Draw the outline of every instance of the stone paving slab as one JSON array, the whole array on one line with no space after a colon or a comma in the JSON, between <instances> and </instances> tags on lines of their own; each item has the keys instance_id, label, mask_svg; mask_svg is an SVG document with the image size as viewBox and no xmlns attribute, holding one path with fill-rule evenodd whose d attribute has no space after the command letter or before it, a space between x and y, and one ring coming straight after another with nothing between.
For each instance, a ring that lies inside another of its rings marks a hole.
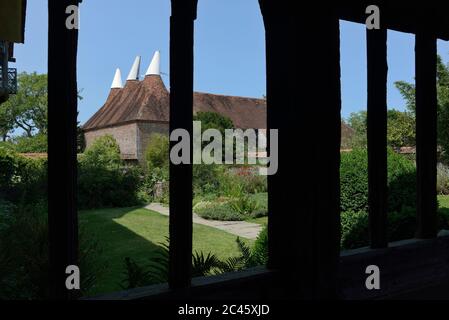
<instances>
[{"instance_id":1,"label":"stone paving slab","mask_svg":"<svg viewBox=\"0 0 449 320\"><path fill-rule=\"evenodd\" d=\"M204 225L218 229L235 235L241 237L249 239L256 239L263 227L259 224L243 221L226 221L208 220L201 217L194 213L193 214L193 223ZM169 208L159 203L152 203L144 207L145 208L159 213L166 216L169 216Z\"/></svg>"}]
</instances>

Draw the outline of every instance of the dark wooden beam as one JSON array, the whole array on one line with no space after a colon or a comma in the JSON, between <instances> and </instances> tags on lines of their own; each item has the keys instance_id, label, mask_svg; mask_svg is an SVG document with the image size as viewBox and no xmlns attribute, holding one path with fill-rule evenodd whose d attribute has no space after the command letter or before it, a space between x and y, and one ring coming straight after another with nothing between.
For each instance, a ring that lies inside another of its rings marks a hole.
<instances>
[{"instance_id":1,"label":"dark wooden beam","mask_svg":"<svg viewBox=\"0 0 449 320\"><path fill-rule=\"evenodd\" d=\"M287 30L289 25L282 7L271 0L259 0L260 5L263 16L265 28L266 52L266 69L267 75L266 79L267 117L267 129L279 129L279 138L278 159L281 164L284 160L288 148L288 141L283 138L286 112L289 107L289 97L284 93L286 79L288 79L288 68L285 67L285 60L288 49L289 38ZM287 240L283 225L285 224L288 213L283 210L283 199L285 195L283 189L283 180L285 181L283 165L281 165L275 175L271 175L267 177L268 185L268 246L269 256L267 267L271 269L278 269L282 266L284 259L282 252ZM269 147L271 140L267 130L267 136L268 152L272 152Z\"/></svg>"},{"instance_id":2,"label":"dark wooden beam","mask_svg":"<svg viewBox=\"0 0 449 320\"><path fill-rule=\"evenodd\" d=\"M416 153L417 173L417 238L432 238L436 236L437 232L436 216L437 208L436 177L437 155L437 100L436 77L437 47L436 38L431 28L431 16L425 16L429 18L427 22L424 16L420 29L416 35L415 53L416 91L416 145L417 149Z\"/></svg>"},{"instance_id":3,"label":"dark wooden beam","mask_svg":"<svg viewBox=\"0 0 449 320\"><path fill-rule=\"evenodd\" d=\"M339 258L340 236L340 203L339 172L341 123L340 110L339 20L332 6L304 5L301 11L275 0L260 0L266 28L267 60L267 103L268 129L279 129L279 168L277 174L269 178L269 269L279 269L282 278L279 290L290 297L315 299L335 297L337 290L337 271ZM298 148L305 151L299 156L293 152ZM316 121L321 123L317 131Z\"/></svg>"},{"instance_id":4,"label":"dark wooden beam","mask_svg":"<svg viewBox=\"0 0 449 320\"><path fill-rule=\"evenodd\" d=\"M184 288L190 286L191 278L192 248L192 162L193 102L194 26L194 22L196 18L197 0L171 0L172 10L170 29L170 133L177 129L183 129L190 133L190 164L175 165L170 160L170 252L169 275L169 284L172 289ZM177 142L170 142L171 148Z\"/></svg>"},{"instance_id":5,"label":"dark wooden beam","mask_svg":"<svg viewBox=\"0 0 449 320\"><path fill-rule=\"evenodd\" d=\"M78 33L76 29L70 30L66 28L66 8L70 5L78 5L78 0L49 0L48 5L49 13L48 56L48 185L49 189L48 198L50 275L51 296L55 299L68 299L78 296L77 292L67 290L65 286L65 280L67 276L65 272L67 266L78 264L78 234L76 193L77 187L77 138L77 80L76 76L77 62L77 49Z\"/></svg>"},{"instance_id":6,"label":"dark wooden beam","mask_svg":"<svg viewBox=\"0 0 449 320\"><path fill-rule=\"evenodd\" d=\"M387 75L388 71L387 58L387 31L384 27L379 30L367 30L367 84L368 88L367 121L368 159L368 187L370 244L372 248L382 248L387 247L388 243L387 224Z\"/></svg>"}]
</instances>

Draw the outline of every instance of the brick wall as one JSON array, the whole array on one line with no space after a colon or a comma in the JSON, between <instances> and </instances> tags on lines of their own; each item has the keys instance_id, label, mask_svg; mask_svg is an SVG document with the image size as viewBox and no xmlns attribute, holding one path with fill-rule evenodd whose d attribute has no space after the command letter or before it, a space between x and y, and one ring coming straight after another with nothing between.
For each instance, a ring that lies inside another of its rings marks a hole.
<instances>
[{"instance_id":1,"label":"brick wall","mask_svg":"<svg viewBox=\"0 0 449 320\"><path fill-rule=\"evenodd\" d=\"M122 159L128 160L137 159L138 152L137 141L137 124L135 123L124 125L90 131L85 133L86 146L87 148L92 144L94 140L100 137L108 134L113 136L116 140L119 145Z\"/></svg>"},{"instance_id":2,"label":"brick wall","mask_svg":"<svg viewBox=\"0 0 449 320\"><path fill-rule=\"evenodd\" d=\"M138 140L137 149L137 155L139 162L144 161L145 155L145 151L149 142L151 134L156 133L164 134L168 136L169 132L169 123L137 123L137 142Z\"/></svg>"}]
</instances>

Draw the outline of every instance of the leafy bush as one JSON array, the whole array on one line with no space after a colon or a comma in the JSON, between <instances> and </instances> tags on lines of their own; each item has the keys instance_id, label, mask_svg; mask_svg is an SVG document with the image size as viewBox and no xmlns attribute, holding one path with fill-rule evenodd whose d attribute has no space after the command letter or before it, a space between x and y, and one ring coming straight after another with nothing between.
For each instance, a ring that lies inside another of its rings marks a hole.
<instances>
[{"instance_id":1,"label":"leafy bush","mask_svg":"<svg viewBox=\"0 0 449 320\"><path fill-rule=\"evenodd\" d=\"M3 227L0 231L0 299L10 299L14 300L21 299L48 299L50 295L48 285L49 267L47 205L45 199L39 202L27 204L22 202L11 207L13 215L5 223L0 223ZM79 242L79 266L81 270L81 293L86 295L93 286L97 278L103 271L105 266L98 263L97 257L102 253L97 241L84 231L83 225L80 225ZM0 215L1 222L5 222L3 211Z\"/></svg>"},{"instance_id":2,"label":"leafy bush","mask_svg":"<svg viewBox=\"0 0 449 320\"><path fill-rule=\"evenodd\" d=\"M46 197L47 183L47 161L42 159L36 160L32 159L28 159L11 150L0 147L0 198L3 198L12 202L17 202L20 200L34 201L41 198Z\"/></svg>"},{"instance_id":3,"label":"leafy bush","mask_svg":"<svg viewBox=\"0 0 449 320\"><path fill-rule=\"evenodd\" d=\"M146 203L154 201L154 202L169 203L169 196L168 181L169 177L168 168L166 169L155 168L149 172L145 174L144 180L139 190L139 198L142 198ZM158 196L156 188L158 184L162 184L162 194Z\"/></svg>"},{"instance_id":4,"label":"leafy bush","mask_svg":"<svg viewBox=\"0 0 449 320\"><path fill-rule=\"evenodd\" d=\"M214 201L216 202L200 202L194 206L193 211L200 216L205 219L217 220L224 221L240 221L245 219L245 216L237 211L231 206L229 202L223 201L225 202L220 202Z\"/></svg>"},{"instance_id":5,"label":"leafy bush","mask_svg":"<svg viewBox=\"0 0 449 320\"><path fill-rule=\"evenodd\" d=\"M268 261L268 227L266 226L265 225L261 232L258 236L256 240L252 249L252 251L253 261L254 265L266 265Z\"/></svg>"},{"instance_id":6,"label":"leafy bush","mask_svg":"<svg viewBox=\"0 0 449 320\"><path fill-rule=\"evenodd\" d=\"M150 173L155 169L164 170L168 170L169 162L169 141L168 136L160 134L153 134L150 136L150 140L146 150L145 156L147 168Z\"/></svg>"},{"instance_id":7,"label":"leafy bush","mask_svg":"<svg viewBox=\"0 0 449 320\"><path fill-rule=\"evenodd\" d=\"M210 193L219 194L220 190L221 181L223 178L224 170L224 166L212 164L194 164L193 167L193 190L195 195L198 195Z\"/></svg>"},{"instance_id":8,"label":"leafy bush","mask_svg":"<svg viewBox=\"0 0 449 320\"><path fill-rule=\"evenodd\" d=\"M350 249L357 248L369 245L369 233L368 216L367 212L362 211L360 212L341 212L341 247L344 249ZM388 215L388 237L389 241L395 241L409 239L415 237L416 227L416 209L408 207L403 207L401 211L397 212L390 212ZM448 223L449 219L449 213L441 210L438 213L438 229L446 229L449 227Z\"/></svg>"},{"instance_id":9,"label":"leafy bush","mask_svg":"<svg viewBox=\"0 0 449 320\"><path fill-rule=\"evenodd\" d=\"M438 163L437 168L437 193L441 195L448 195L449 193L449 168L443 164L442 163Z\"/></svg>"},{"instance_id":10,"label":"leafy bush","mask_svg":"<svg viewBox=\"0 0 449 320\"><path fill-rule=\"evenodd\" d=\"M351 249L361 247L368 245L369 241L368 216L367 212L363 211L355 212L348 211L341 213L341 247L344 249Z\"/></svg>"},{"instance_id":11,"label":"leafy bush","mask_svg":"<svg viewBox=\"0 0 449 320\"><path fill-rule=\"evenodd\" d=\"M110 135L105 135L96 139L92 144L85 152L82 158L82 162L85 167L114 168L119 167L122 163L120 156L120 149L118 144L114 138Z\"/></svg>"},{"instance_id":12,"label":"leafy bush","mask_svg":"<svg viewBox=\"0 0 449 320\"><path fill-rule=\"evenodd\" d=\"M24 137L17 137L12 141L11 146L16 152L21 153L47 153L47 134L38 134L32 137L22 136Z\"/></svg>"},{"instance_id":13,"label":"leafy bush","mask_svg":"<svg viewBox=\"0 0 449 320\"><path fill-rule=\"evenodd\" d=\"M230 202L229 202L232 209L240 214L244 216L248 216L252 214L258 210L259 209L258 204L255 200L253 200L250 196L246 194L242 194L242 195L236 198L232 198Z\"/></svg>"},{"instance_id":14,"label":"leafy bush","mask_svg":"<svg viewBox=\"0 0 449 320\"><path fill-rule=\"evenodd\" d=\"M81 163L78 168L78 205L79 209L87 209L109 207L124 207L142 204L143 200L139 191L142 184L141 170L137 167L132 167L112 169L107 168L86 166Z\"/></svg>"},{"instance_id":15,"label":"leafy bush","mask_svg":"<svg viewBox=\"0 0 449 320\"><path fill-rule=\"evenodd\" d=\"M123 167L120 158L120 152L116 141L110 136L106 136L98 138L79 160L78 167L78 205L80 209L86 209L106 207L119 207L132 206L140 204L147 199L142 199L142 193L140 192L143 182L143 172L138 166Z\"/></svg>"},{"instance_id":16,"label":"leafy bush","mask_svg":"<svg viewBox=\"0 0 449 320\"><path fill-rule=\"evenodd\" d=\"M341 155L340 177L341 181L341 209L343 212L348 211L355 212L368 211L368 184L367 151L364 149L356 149L351 152L343 153ZM390 211L401 211L403 207L415 207L416 191L416 170L414 164L400 155L389 149L388 156L388 206Z\"/></svg>"}]
</instances>

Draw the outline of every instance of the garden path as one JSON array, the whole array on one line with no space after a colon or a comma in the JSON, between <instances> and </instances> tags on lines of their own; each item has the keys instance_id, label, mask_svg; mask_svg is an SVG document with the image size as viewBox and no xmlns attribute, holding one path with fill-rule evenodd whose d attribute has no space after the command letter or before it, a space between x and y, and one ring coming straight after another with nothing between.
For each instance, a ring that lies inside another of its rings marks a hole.
<instances>
[{"instance_id":1,"label":"garden path","mask_svg":"<svg viewBox=\"0 0 449 320\"><path fill-rule=\"evenodd\" d=\"M229 233L245 238L250 239L256 239L262 229L262 225L254 223L243 221L226 221L208 220L201 217L194 213L193 214L193 223L201 224L218 229L222 230ZM159 213L166 216L169 216L169 208L159 203L152 203L144 207L145 208Z\"/></svg>"}]
</instances>

